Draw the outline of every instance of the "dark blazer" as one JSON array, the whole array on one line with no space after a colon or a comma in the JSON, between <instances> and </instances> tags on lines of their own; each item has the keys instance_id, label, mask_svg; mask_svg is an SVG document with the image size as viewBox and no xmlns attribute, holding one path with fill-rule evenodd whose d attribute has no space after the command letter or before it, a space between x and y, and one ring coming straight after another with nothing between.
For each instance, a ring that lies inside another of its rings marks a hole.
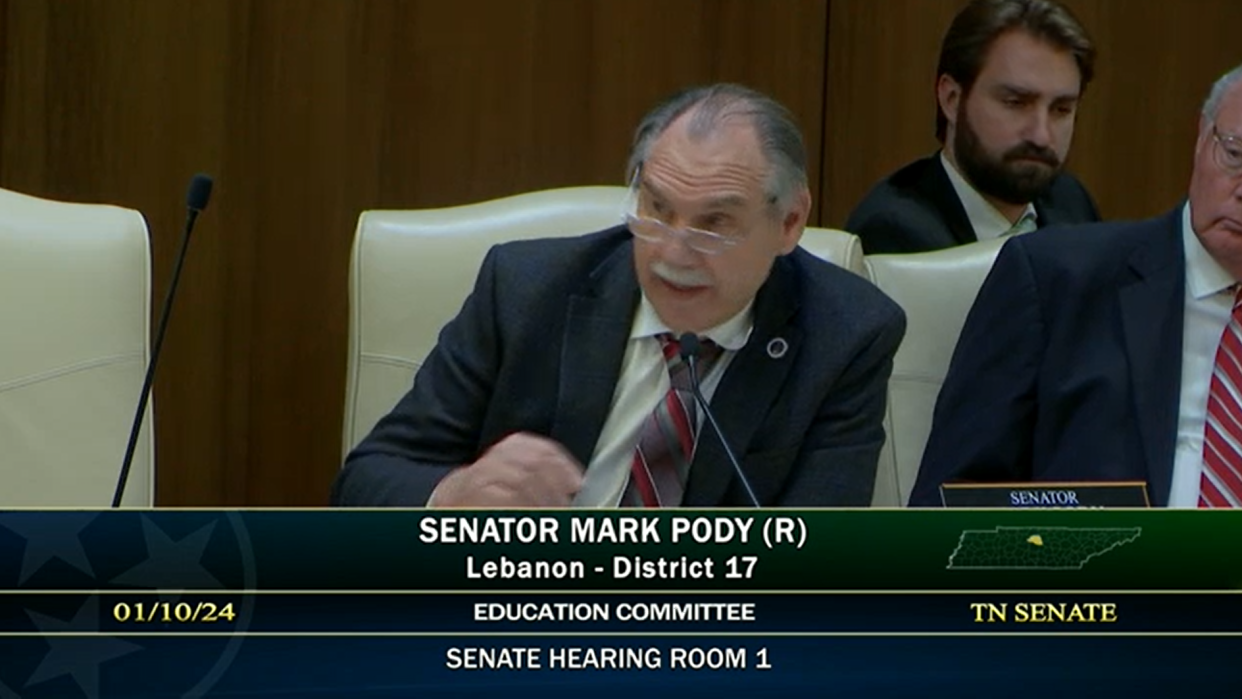
<instances>
[{"instance_id":1,"label":"dark blazer","mask_svg":"<svg viewBox=\"0 0 1242 699\"><path fill-rule=\"evenodd\" d=\"M1166 216L1141 222L1097 224L1039 231L1007 241L970 311L936 405L932 428L910 504L939 505L938 485L951 481L1009 481L1146 480L1152 505L1167 505L1171 485L1180 396L1185 274L1180 207Z\"/></svg>"},{"instance_id":2,"label":"dark blazer","mask_svg":"<svg viewBox=\"0 0 1242 699\"><path fill-rule=\"evenodd\" d=\"M924 252L978 241L967 214L937 153L903 167L875 186L850 214L844 228L859 236L866 254ZM1096 222L1100 219L1094 202L1082 184L1071 175L1063 172L1053 182L1049 189L1034 202L1039 227Z\"/></svg>"},{"instance_id":3,"label":"dark blazer","mask_svg":"<svg viewBox=\"0 0 1242 699\"><path fill-rule=\"evenodd\" d=\"M487 255L473 291L457 317L446 325L409 391L349 457L333 488L332 501L336 505L415 506L424 504L437 482L453 467L474 461L488 446L515 431L531 431L561 442L580 463L587 465L609 410L640 292L635 274L630 233L620 227L577 238L513 242L495 247ZM883 435L882 420L892 359L905 331L905 316L898 306L865 280L799 249L777 261L755 300L753 334L728 367L712 399L712 408L763 505L793 506L866 506L870 502ZM694 456L684 506L742 505L746 502L717 439L705 433ZM777 337L789 343L784 357L769 357L768 344Z\"/></svg>"}]
</instances>

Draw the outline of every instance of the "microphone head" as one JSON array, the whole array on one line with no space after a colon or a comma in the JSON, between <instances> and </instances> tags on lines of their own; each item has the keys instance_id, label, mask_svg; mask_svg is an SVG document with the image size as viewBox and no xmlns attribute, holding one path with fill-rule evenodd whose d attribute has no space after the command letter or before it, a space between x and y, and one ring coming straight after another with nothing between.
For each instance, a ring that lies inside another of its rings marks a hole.
<instances>
[{"instance_id":1,"label":"microphone head","mask_svg":"<svg viewBox=\"0 0 1242 699\"><path fill-rule=\"evenodd\" d=\"M210 199L213 186L213 180L211 176L203 173L199 173L194 176L187 191L186 202L188 208L197 212L205 209Z\"/></svg>"},{"instance_id":2,"label":"microphone head","mask_svg":"<svg viewBox=\"0 0 1242 699\"><path fill-rule=\"evenodd\" d=\"M680 355L683 361L689 361L690 358L696 358L700 350L700 339L696 334L690 333L683 333L678 340L680 351Z\"/></svg>"}]
</instances>

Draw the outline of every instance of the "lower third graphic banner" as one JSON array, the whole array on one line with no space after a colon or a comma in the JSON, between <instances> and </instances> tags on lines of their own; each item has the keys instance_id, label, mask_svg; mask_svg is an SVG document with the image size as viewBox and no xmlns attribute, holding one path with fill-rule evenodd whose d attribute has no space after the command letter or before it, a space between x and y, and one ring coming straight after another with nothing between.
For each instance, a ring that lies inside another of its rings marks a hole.
<instances>
[{"instance_id":1,"label":"lower third graphic banner","mask_svg":"<svg viewBox=\"0 0 1242 699\"><path fill-rule=\"evenodd\" d=\"M1222 680L1220 658L1240 657L1242 631L1242 513L1144 510L507 512L189 510L179 511L0 512L0 699L280 695L289 697L536 696L730 695L768 690L838 696L1003 694L1007 696L1073 696L1076 691L1133 696L1210 696Z\"/></svg>"}]
</instances>

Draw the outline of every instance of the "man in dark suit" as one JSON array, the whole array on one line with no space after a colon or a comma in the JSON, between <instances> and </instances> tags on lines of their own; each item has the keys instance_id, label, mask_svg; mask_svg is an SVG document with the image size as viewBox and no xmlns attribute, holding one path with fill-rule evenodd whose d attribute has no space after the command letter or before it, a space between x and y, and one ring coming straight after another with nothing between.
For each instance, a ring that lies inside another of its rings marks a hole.
<instances>
[{"instance_id":1,"label":"man in dark suit","mask_svg":"<svg viewBox=\"0 0 1242 699\"><path fill-rule=\"evenodd\" d=\"M1187 203L1162 217L1137 223L1098 224L1049 230L1011 240L1004 246L968 317L936 406L933 426L910 503L917 505L939 504L938 486L949 481L1145 481L1153 505L1176 507L1242 505L1242 363L1242 295L1236 281L1242 279L1242 70L1240 66L1217 82L1202 110Z\"/></svg>"},{"instance_id":2,"label":"man in dark suit","mask_svg":"<svg viewBox=\"0 0 1242 699\"><path fill-rule=\"evenodd\" d=\"M498 246L487 255L473 291L458 316L446 326L409 392L350 455L332 490L334 504L502 507L555 506L708 506L749 505L749 496L683 384L686 372L674 339L688 331L709 340L700 368L702 388L761 505L866 506L871 498L883 432L886 384L906 323L901 309L866 281L797 248L810 208L802 138L786 109L764 96L740 86L720 85L688 91L657 107L638 127L629 168L633 178L626 225L574 239L524 241Z\"/></svg>"},{"instance_id":3,"label":"man in dark suit","mask_svg":"<svg viewBox=\"0 0 1242 699\"><path fill-rule=\"evenodd\" d=\"M905 166L873 188L849 216L844 228L859 235L867 254L922 252L1015 234L1053 225L1099 221L1096 206L1081 183L1062 169L1070 148L1080 96L1093 75L1095 50L1085 31L1068 10L1050 0L974 0L957 15L942 43L938 69L936 138L944 145L942 151Z\"/></svg>"}]
</instances>

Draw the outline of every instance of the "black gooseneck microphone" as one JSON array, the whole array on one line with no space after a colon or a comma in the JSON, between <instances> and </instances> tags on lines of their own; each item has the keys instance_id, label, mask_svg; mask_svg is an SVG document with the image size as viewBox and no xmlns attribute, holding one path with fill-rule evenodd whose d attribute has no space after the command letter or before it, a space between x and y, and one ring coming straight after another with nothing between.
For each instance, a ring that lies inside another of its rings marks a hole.
<instances>
[{"instance_id":1,"label":"black gooseneck microphone","mask_svg":"<svg viewBox=\"0 0 1242 699\"><path fill-rule=\"evenodd\" d=\"M761 507L750 483L722 431L701 391L697 367L697 360L701 345L699 337L692 333L683 333L679 339L680 356L687 365L691 381L692 392L706 419L717 436L736 475L741 483L752 506L756 508Z\"/></svg>"},{"instance_id":2,"label":"black gooseneck microphone","mask_svg":"<svg viewBox=\"0 0 1242 699\"><path fill-rule=\"evenodd\" d=\"M119 508L127 482L143 419L151 391L155 371L179 280L185 259L192 230L199 213L205 209L212 193L213 179L208 175L199 173L192 178L186 196L187 216L180 249L163 307L135 416L132 424L127 447L112 503L113 508Z\"/></svg>"}]
</instances>

